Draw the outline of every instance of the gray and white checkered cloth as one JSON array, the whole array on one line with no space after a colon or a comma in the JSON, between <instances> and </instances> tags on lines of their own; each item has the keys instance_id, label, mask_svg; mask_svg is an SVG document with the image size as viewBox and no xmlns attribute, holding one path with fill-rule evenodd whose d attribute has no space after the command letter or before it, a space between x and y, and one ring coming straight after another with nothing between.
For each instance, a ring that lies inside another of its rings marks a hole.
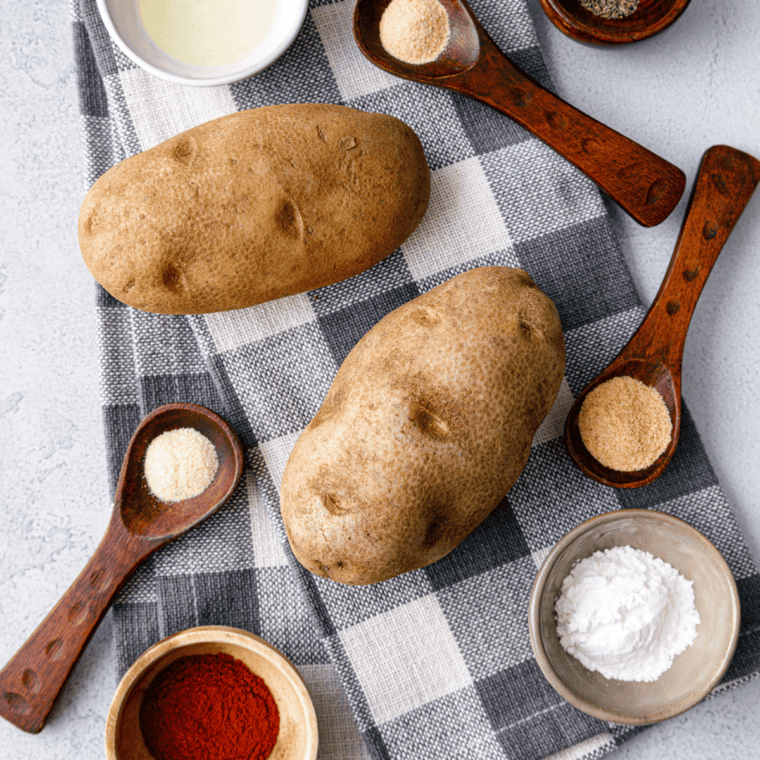
<instances>
[{"instance_id":1,"label":"gray and white checkered cloth","mask_svg":"<svg viewBox=\"0 0 760 760\"><path fill-rule=\"evenodd\" d=\"M363 59L350 32L353 2L313 0L300 35L278 63L246 81L214 88L182 88L153 77L129 61L108 38L93 0L72 0L88 186L113 164L200 123L242 109L277 103L328 102L392 114L409 124L421 138L432 173L431 202L423 222L399 250L367 272L334 286L235 312L185 317L150 315L123 306L98 287L103 404L113 486L129 438L142 416L165 402L190 401L215 409L230 421L247 447L248 470L232 501L216 515L151 558L125 589L114 608L116 644L120 673L149 645L177 631L200 624L226 624L255 632L283 651L299 669L314 699L319 723L321 760L464 758L535 760L560 752L563 758L598 758L641 729L609 724L580 713L558 696L541 675L530 649L527 625L528 596L536 570L552 545L568 530L590 517L623 507L655 508L682 517L716 544L736 576L744 612L737 654L719 690L756 676L760 667L760 579L686 409L677 453L666 473L651 486L630 491L605 488L582 476L564 451L560 433L574 395L618 353L644 314L595 185L509 119L471 99L392 77ZM555 407L538 432L524 474L492 515L450 555L428 567L370 587L348 587L311 575L295 562L288 548L278 506L278 486L291 447L320 404L340 364L357 340L386 313L465 269L488 264L523 266L558 307L567 340L567 370ZM545 85L549 82L524 0L472 0L473 8L494 40L521 67Z\"/></svg>"}]
</instances>

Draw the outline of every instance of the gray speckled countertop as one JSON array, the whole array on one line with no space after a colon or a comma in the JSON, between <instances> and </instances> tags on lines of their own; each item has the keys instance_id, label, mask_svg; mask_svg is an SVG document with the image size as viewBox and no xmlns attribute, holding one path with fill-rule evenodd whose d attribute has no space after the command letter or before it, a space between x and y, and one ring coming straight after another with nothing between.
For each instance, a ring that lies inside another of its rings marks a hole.
<instances>
[{"instance_id":1,"label":"gray speckled countertop","mask_svg":"<svg viewBox=\"0 0 760 760\"><path fill-rule=\"evenodd\" d=\"M65 2L0 0L0 64L4 73L0 90L0 211L2 226L0 267L0 555L4 572L0 585L0 664L12 656L80 571L102 537L110 514L98 384L97 342L92 279L81 261L76 240L76 219L83 194L81 145L69 15ZM616 49L584 46L565 38L545 18L537 0L528 0L551 73L561 97L684 168L691 187L702 152L713 143L729 144L760 157L760 7L755 0L693 0L681 20L657 38ZM756 561L760 561L760 341L760 198L754 198L715 266L694 316L686 348L683 391L711 459ZM105 718L116 684L107 617L83 656L41 735L30 736L0 720L0 755L11 760L102 759ZM623 759L756 757L760 735L760 683L760 678L637 736L614 755ZM667 266L685 210L686 198L670 218L654 229L642 229L611 205L612 219L643 300L651 303Z\"/></svg>"}]
</instances>

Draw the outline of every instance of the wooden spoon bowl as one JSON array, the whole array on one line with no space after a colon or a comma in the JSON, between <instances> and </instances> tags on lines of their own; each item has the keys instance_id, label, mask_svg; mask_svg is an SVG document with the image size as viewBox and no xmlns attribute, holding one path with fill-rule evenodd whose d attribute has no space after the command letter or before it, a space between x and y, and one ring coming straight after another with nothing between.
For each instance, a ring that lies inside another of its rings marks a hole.
<instances>
[{"instance_id":1,"label":"wooden spoon bowl","mask_svg":"<svg viewBox=\"0 0 760 760\"><path fill-rule=\"evenodd\" d=\"M668 367L661 362L630 358L622 354L612 363L584 389L569 412L565 429L565 439L567 448L574 461L584 473L605 484L624 488L641 486L649 483L658 477L670 461L675 450L680 432L681 416L680 393L680 375L677 381ZM584 400L593 389L613 378L630 376L650 387L655 388L664 400L670 416L672 428L670 445L648 468L633 472L617 471L602 464L588 451L581 436L578 424L578 416Z\"/></svg>"},{"instance_id":2,"label":"wooden spoon bowl","mask_svg":"<svg viewBox=\"0 0 760 760\"><path fill-rule=\"evenodd\" d=\"M432 83L431 80L462 73L477 64L480 54L480 38L475 17L464 3L440 1L449 16L450 35L446 47L435 61L424 64L410 64L396 58L386 51L381 41L379 28L381 17L392 0L359 0L354 13L354 36L358 45L366 57L376 65L397 76Z\"/></svg>"},{"instance_id":3,"label":"wooden spoon bowl","mask_svg":"<svg viewBox=\"0 0 760 760\"><path fill-rule=\"evenodd\" d=\"M208 409L190 404L170 404L154 411L143 420L131 440L119 478L116 503L119 507L124 527L132 534L152 541L172 538L189 529L210 515L210 506L215 505L214 512L228 499L235 487L242 471L242 458L239 441L227 423ZM143 474L143 463L146 451L153 439L164 432L185 427L194 428L212 442L217 452L218 468L213 481L201 494L183 501L180 508L176 503L169 504L159 501L151 492Z\"/></svg>"},{"instance_id":4,"label":"wooden spoon bowl","mask_svg":"<svg viewBox=\"0 0 760 760\"><path fill-rule=\"evenodd\" d=\"M616 45L625 44L652 37L667 28L679 18L689 4L690 0L640 0L637 11L621 19L609 19L599 16L584 8L578 0L538 0L547 16L558 29L571 38L582 42L603 45Z\"/></svg>"},{"instance_id":5,"label":"wooden spoon bowl","mask_svg":"<svg viewBox=\"0 0 760 760\"><path fill-rule=\"evenodd\" d=\"M647 485L660 476L670 462L676 449L680 430L682 359L688 327L699 297L715 262L739 217L749 201L760 179L760 160L728 146L713 146L703 157L688 210L665 277L658 293L638 330L616 358L578 396L567 417L565 427L565 443L570 456L581 471L598 482L615 487L632 488ZM578 426L578 416L588 393L602 383L621 376L630 376L657 390L668 408L672 425L671 440L665 451L646 469L629 472L617 471L604 466L593 457L584 444Z\"/></svg>"},{"instance_id":6,"label":"wooden spoon bowl","mask_svg":"<svg viewBox=\"0 0 760 760\"><path fill-rule=\"evenodd\" d=\"M439 0L449 16L450 38L446 47L434 62L422 64L409 64L393 57L384 49L380 37L380 19L391 0L358 0L354 13L354 36L360 50L372 63L396 76L449 89L477 99L504 113L544 142L583 172L640 224L651 227L662 222L675 208L685 188L685 176L682 171L655 154L593 119L555 96L513 64L495 45L464 0Z\"/></svg>"},{"instance_id":7,"label":"wooden spoon bowl","mask_svg":"<svg viewBox=\"0 0 760 760\"><path fill-rule=\"evenodd\" d=\"M140 563L156 550L218 510L233 494L244 469L243 451L237 436L222 418L205 408L191 404L169 404L155 410L143 419L132 438L125 456L117 486L111 520L104 537L87 565L50 613L0 673L0 715L24 731L35 733L40 731L73 668L113 600ZM162 504L151 494L143 473L143 462L148 445L157 436L166 431L186 427L195 428L215 444L219 464L215 478L204 492L193 498L170 504Z\"/></svg>"}]
</instances>

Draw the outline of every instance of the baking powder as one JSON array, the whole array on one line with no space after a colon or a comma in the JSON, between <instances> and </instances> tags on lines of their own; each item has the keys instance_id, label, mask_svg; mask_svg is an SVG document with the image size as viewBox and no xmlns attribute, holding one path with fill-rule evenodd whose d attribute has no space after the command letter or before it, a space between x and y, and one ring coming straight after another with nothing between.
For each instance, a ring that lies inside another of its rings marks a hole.
<instances>
[{"instance_id":1,"label":"baking powder","mask_svg":"<svg viewBox=\"0 0 760 760\"><path fill-rule=\"evenodd\" d=\"M700 618L696 609L692 581L688 581L672 566L649 553L625 545L594 553L577 564L563 582L560 596L555 605L557 617L557 631L562 647L591 671L599 671L605 678L629 681L653 681L669 669L675 657L694 641Z\"/></svg>"}]
</instances>

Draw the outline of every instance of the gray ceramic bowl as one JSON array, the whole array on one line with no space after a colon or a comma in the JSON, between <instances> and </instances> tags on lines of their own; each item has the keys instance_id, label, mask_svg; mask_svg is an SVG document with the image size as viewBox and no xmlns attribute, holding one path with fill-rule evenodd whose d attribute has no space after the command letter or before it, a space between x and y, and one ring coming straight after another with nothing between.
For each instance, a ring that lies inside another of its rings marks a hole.
<instances>
[{"instance_id":1,"label":"gray ceramic bowl","mask_svg":"<svg viewBox=\"0 0 760 760\"><path fill-rule=\"evenodd\" d=\"M736 584L728 567L717 549L700 533L681 520L663 513L646 510L624 510L595 517L572 530L549 552L536 577L530 598L529 625L531 644L541 670L554 689L572 705L597 718L619 724L647 724L659 722L684 712L702 700L718 683L728 667L736 646L740 623L740 609ZM556 630L555 604L563 581L577 562L600 550L625 545L649 552L672 565L688 580L692 580L700 622L694 643L675 659L670 669L654 682L610 681L597 672L591 672L561 647Z\"/></svg>"}]
</instances>

